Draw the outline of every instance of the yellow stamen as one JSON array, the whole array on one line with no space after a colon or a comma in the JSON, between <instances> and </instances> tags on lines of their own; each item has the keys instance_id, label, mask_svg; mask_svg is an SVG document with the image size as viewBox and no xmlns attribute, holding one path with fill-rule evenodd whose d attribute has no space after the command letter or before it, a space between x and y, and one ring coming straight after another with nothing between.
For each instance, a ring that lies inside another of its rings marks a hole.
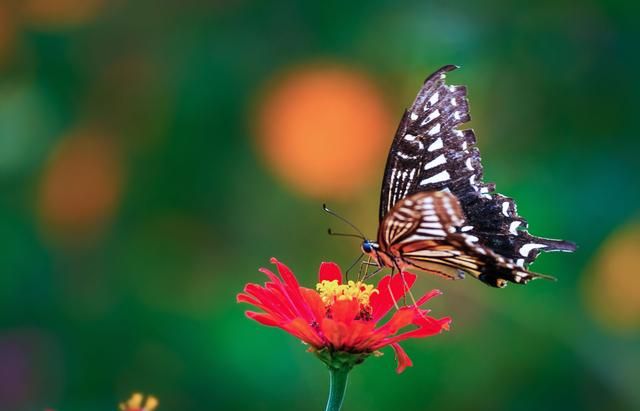
<instances>
[{"instance_id":1,"label":"yellow stamen","mask_svg":"<svg viewBox=\"0 0 640 411\"><path fill-rule=\"evenodd\" d=\"M366 284L360 281L350 281L346 284L338 284L337 280L328 281L324 280L317 284L316 288L320 295L322 300L326 306L330 306L336 301L356 299L362 306L369 306L370 295L380 292L372 286L374 285Z\"/></svg>"}]
</instances>

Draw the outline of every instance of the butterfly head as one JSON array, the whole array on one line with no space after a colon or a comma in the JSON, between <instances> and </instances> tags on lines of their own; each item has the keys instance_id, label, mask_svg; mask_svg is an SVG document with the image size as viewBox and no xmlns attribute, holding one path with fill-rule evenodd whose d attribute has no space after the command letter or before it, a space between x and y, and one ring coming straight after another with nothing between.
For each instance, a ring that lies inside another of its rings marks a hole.
<instances>
[{"instance_id":1,"label":"butterfly head","mask_svg":"<svg viewBox=\"0 0 640 411\"><path fill-rule=\"evenodd\" d=\"M361 248L364 254L374 256L375 258L376 252L379 248L378 244L369 240L365 239L362 244Z\"/></svg>"}]
</instances>

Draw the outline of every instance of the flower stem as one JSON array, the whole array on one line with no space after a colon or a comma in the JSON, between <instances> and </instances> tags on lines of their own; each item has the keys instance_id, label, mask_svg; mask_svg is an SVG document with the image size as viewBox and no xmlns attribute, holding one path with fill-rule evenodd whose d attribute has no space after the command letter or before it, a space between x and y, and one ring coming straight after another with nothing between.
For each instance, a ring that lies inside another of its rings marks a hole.
<instances>
[{"instance_id":1,"label":"flower stem","mask_svg":"<svg viewBox=\"0 0 640 411\"><path fill-rule=\"evenodd\" d=\"M330 373L330 383L329 396L325 410L326 411L338 411L341 409L346 389L348 379L348 375L351 367L343 367L337 368L329 367Z\"/></svg>"}]
</instances>

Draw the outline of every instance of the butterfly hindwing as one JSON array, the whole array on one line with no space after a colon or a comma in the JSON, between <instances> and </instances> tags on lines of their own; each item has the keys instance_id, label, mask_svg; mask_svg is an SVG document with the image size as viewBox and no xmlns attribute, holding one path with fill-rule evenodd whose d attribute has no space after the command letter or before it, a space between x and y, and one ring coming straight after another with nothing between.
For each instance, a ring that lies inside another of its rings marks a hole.
<instances>
[{"instance_id":1,"label":"butterfly hindwing","mask_svg":"<svg viewBox=\"0 0 640 411\"><path fill-rule=\"evenodd\" d=\"M476 236L464 232L465 219L460 203L453 194L445 192L424 192L414 194L399 201L387 215L380 228L378 241L382 248L400 259L403 264L446 277L451 279L462 278L462 273L467 273L492 286L503 287L507 281L525 283L531 279L543 276L528 271L482 245ZM402 230L393 230L398 226L403 226Z\"/></svg>"},{"instance_id":2,"label":"butterfly hindwing","mask_svg":"<svg viewBox=\"0 0 640 411\"><path fill-rule=\"evenodd\" d=\"M462 211L456 199L450 194L443 192L430 192L402 198L381 222L378 235L378 242L385 250L401 244L438 239L443 239L446 235L445 230L460 224L464 221Z\"/></svg>"}]
</instances>

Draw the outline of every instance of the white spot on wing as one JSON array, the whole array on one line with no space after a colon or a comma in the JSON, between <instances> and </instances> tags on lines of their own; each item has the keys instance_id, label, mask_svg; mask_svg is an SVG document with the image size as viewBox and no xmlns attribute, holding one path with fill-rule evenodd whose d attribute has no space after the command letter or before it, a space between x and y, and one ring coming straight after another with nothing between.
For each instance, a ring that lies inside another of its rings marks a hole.
<instances>
[{"instance_id":1,"label":"white spot on wing","mask_svg":"<svg viewBox=\"0 0 640 411\"><path fill-rule=\"evenodd\" d=\"M465 226L461 228L462 233L463 232L466 232L472 230L473 228L473 226Z\"/></svg>"},{"instance_id":2,"label":"white spot on wing","mask_svg":"<svg viewBox=\"0 0 640 411\"><path fill-rule=\"evenodd\" d=\"M440 93L436 92L430 98L428 102L432 106L438 102L439 98L439 94Z\"/></svg>"},{"instance_id":3,"label":"white spot on wing","mask_svg":"<svg viewBox=\"0 0 640 411\"><path fill-rule=\"evenodd\" d=\"M506 201L502 203L502 213L503 215L508 217L509 216L508 212L509 206L509 202Z\"/></svg>"},{"instance_id":4,"label":"white spot on wing","mask_svg":"<svg viewBox=\"0 0 640 411\"><path fill-rule=\"evenodd\" d=\"M475 191L478 191L478 187L476 185L476 175L474 174L469 177L469 181L470 185L474 188Z\"/></svg>"},{"instance_id":5,"label":"white spot on wing","mask_svg":"<svg viewBox=\"0 0 640 411\"><path fill-rule=\"evenodd\" d=\"M438 109L435 110L429 114L421 124L422 125L424 125L430 122L440 116L440 113Z\"/></svg>"},{"instance_id":6,"label":"white spot on wing","mask_svg":"<svg viewBox=\"0 0 640 411\"><path fill-rule=\"evenodd\" d=\"M529 253L534 249L542 248L547 247L546 245L542 244L533 243L529 243L524 245L519 249L520 254L525 257L528 257Z\"/></svg>"},{"instance_id":7,"label":"white spot on wing","mask_svg":"<svg viewBox=\"0 0 640 411\"><path fill-rule=\"evenodd\" d=\"M446 170L426 179L423 179L420 183L421 186L432 183L435 183L449 180L450 178L450 174Z\"/></svg>"},{"instance_id":8,"label":"white spot on wing","mask_svg":"<svg viewBox=\"0 0 640 411\"><path fill-rule=\"evenodd\" d=\"M399 151L398 150L397 155L403 159L416 159L417 157L418 156L413 156Z\"/></svg>"},{"instance_id":9,"label":"white spot on wing","mask_svg":"<svg viewBox=\"0 0 640 411\"><path fill-rule=\"evenodd\" d=\"M440 132L441 128L440 123L436 123L427 133L429 136L433 136Z\"/></svg>"},{"instance_id":10,"label":"white spot on wing","mask_svg":"<svg viewBox=\"0 0 640 411\"><path fill-rule=\"evenodd\" d=\"M414 121L418 119L418 115L416 113L412 112L410 115L411 120Z\"/></svg>"},{"instance_id":11,"label":"white spot on wing","mask_svg":"<svg viewBox=\"0 0 640 411\"><path fill-rule=\"evenodd\" d=\"M473 169L471 162L471 158L467 158L465 162L466 168L470 170L474 170Z\"/></svg>"},{"instance_id":12,"label":"white spot on wing","mask_svg":"<svg viewBox=\"0 0 640 411\"><path fill-rule=\"evenodd\" d=\"M452 97L450 100L451 105L455 107L456 106L458 105L456 99Z\"/></svg>"},{"instance_id":13,"label":"white spot on wing","mask_svg":"<svg viewBox=\"0 0 640 411\"><path fill-rule=\"evenodd\" d=\"M520 226L521 222L522 221L513 221L510 225L509 229L510 233L516 235L518 234L517 229Z\"/></svg>"},{"instance_id":14,"label":"white spot on wing","mask_svg":"<svg viewBox=\"0 0 640 411\"><path fill-rule=\"evenodd\" d=\"M404 140L411 141L412 141L416 140L416 136L410 134L406 134L404 137Z\"/></svg>"},{"instance_id":15,"label":"white spot on wing","mask_svg":"<svg viewBox=\"0 0 640 411\"><path fill-rule=\"evenodd\" d=\"M434 141L428 148L429 153L430 152L443 148L443 141L440 137Z\"/></svg>"},{"instance_id":16,"label":"white spot on wing","mask_svg":"<svg viewBox=\"0 0 640 411\"><path fill-rule=\"evenodd\" d=\"M446 159L443 153L437 157L429 162L424 166L424 170L427 170L438 166L439 165L444 164L446 163Z\"/></svg>"}]
</instances>

